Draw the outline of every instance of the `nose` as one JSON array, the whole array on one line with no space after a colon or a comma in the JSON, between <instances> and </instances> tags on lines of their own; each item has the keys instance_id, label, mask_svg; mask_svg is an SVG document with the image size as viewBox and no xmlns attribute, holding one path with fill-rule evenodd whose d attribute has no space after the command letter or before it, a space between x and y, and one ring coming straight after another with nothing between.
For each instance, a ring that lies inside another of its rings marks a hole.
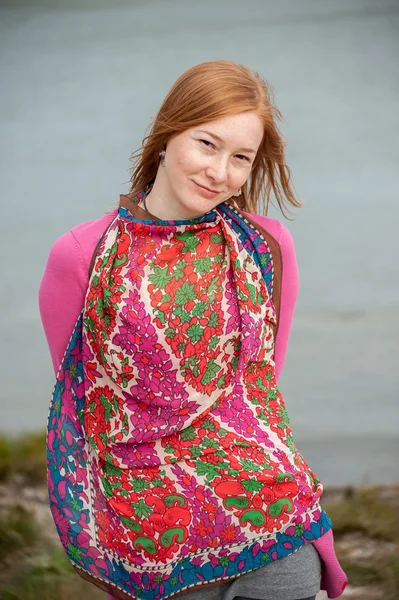
<instances>
[{"instance_id":1,"label":"nose","mask_svg":"<svg viewBox=\"0 0 399 600\"><path fill-rule=\"evenodd\" d=\"M213 157L212 162L208 166L206 170L206 174L214 183L219 185L223 183L227 180L228 176L228 167L227 160L223 159L223 157Z\"/></svg>"}]
</instances>

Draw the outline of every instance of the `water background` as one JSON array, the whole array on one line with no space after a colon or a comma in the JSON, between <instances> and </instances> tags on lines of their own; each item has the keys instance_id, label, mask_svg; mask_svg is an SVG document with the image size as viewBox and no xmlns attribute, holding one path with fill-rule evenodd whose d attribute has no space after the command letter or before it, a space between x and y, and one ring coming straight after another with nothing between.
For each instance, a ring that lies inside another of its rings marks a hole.
<instances>
[{"instance_id":1,"label":"water background","mask_svg":"<svg viewBox=\"0 0 399 600\"><path fill-rule=\"evenodd\" d=\"M399 175L399 2L392 0L286 0L279 2L260 0L202 0L200 4L176 0L119 1L89 0L25 2L0 2L0 258L1 262L0 361L0 432L15 433L44 428L53 382L51 365L37 307L37 291L50 247L55 239L77 223L96 218L116 205L119 194L127 191L129 156L140 144L146 128L173 81L187 68L206 59L223 58L239 61L261 72L274 86L276 101L286 120L281 127L288 141L287 152L297 192L306 203L288 226L294 237L300 270L301 288L285 368L279 384L288 405L296 442L316 473L328 484L373 483L399 480L399 271L398 267Z\"/></svg>"}]
</instances>

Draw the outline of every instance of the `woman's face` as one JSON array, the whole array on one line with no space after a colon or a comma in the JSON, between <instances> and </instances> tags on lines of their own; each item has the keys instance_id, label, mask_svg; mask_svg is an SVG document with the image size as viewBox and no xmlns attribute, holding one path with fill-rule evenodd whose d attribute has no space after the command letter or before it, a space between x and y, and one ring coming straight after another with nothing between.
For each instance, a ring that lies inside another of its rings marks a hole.
<instances>
[{"instance_id":1,"label":"woman's face","mask_svg":"<svg viewBox=\"0 0 399 600\"><path fill-rule=\"evenodd\" d=\"M167 144L164 165L159 167L157 178L152 192L151 211L160 218L191 218L204 214L232 196L248 179L258 149L263 137L263 125L258 115L252 112L247 112L221 118L190 129L173 137Z\"/></svg>"}]
</instances>

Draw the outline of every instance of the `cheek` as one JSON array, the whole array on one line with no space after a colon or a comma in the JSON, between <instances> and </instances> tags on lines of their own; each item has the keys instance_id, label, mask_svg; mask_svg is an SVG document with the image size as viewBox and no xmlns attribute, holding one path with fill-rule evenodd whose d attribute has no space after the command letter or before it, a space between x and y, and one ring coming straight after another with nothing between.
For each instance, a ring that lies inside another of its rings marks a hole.
<instances>
[{"instance_id":1,"label":"cheek","mask_svg":"<svg viewBox=\"0 0 399 600\"><path fill-rule=\"evenodd\" d=\"M186 153L182 156L180 164L183 171L187 174L194 174L202 170L206 167L206 163L202 155L197 150L190 149L190 151Z\"/></svg>"},{"instance_id":2,"label":"cheek","mask_svg":"<svg viewBox=\"0 0 399 600\"><path fill-rule=\"evenodd\" d=\"M248 179L250 174L250 170L248 169L240 168L242 169L236 169L232 172L230 177L229 182L230 187L234 189L237 188L237 189L243 186Z\"/></svg>"},{"instance_id":3,"label":"cheek","mask_svg":"<svg viewBox=\"0 0 399 600\"><path fill-rule=\"evenodd\" d=\"M185 144L181 144L176 150L174 154L173 167L172 167L176 176L187 175L194 173L199 170L200 166L200 160L199 153L195 151L192 147L189 147Z\"/></svg>"}]
</instances>

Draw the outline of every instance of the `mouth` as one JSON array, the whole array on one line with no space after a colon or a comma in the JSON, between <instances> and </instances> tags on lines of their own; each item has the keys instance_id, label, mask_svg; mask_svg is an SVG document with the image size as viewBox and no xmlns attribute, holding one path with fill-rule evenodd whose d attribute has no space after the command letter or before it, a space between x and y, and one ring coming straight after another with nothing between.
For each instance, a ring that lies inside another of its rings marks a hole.
<instances>
[{"instance_id":1,"label":"mouth","mask_svg":"<svg viewBox=\"0 0 399 600\"><path fill-rule=\"evenodd\" d=\"M215 195L221 193L221 190L214 190L198 183L196 181L192 180L195 185L199 188L205 193Z\"/></svg>"}]
</instances>

